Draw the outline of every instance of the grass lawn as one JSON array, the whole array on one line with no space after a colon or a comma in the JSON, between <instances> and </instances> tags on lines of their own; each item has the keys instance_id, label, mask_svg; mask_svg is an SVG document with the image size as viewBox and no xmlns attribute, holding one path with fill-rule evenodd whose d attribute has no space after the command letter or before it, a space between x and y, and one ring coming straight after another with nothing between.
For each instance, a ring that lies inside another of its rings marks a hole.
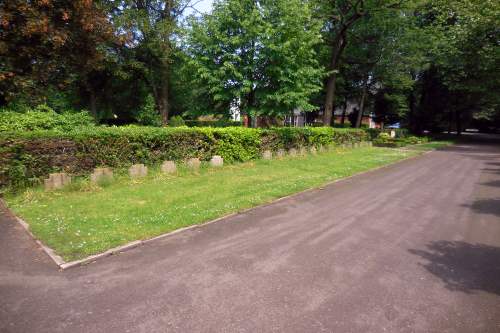
<instances>
[{"instance_id":1,"label":"grass lawn","mask_svg":"<svg viewBox=\"0 0 500 333\"><path fill-rule=\"evenodd\" d=\"M224 166L218 169L204 167L196 173L180 168L176 175L163 175L157 169L151 168L149 176L141 180L130 180L125 173L115 175L115 181L101 186L90 185L88 180L78 180L63 190L45 193L41 188L28 190L15 196L11 195L6 197L9 207L29 224L33 233L47 245L68 261L82 258L137 239L147 239L183 227L204 222L227 214L258 205L289 194L321 185L334 180L420 154L424 150L436 147L431 146L416 150L367 147L347 150L338 149L312 156L300 157L289 157L279 160L261 160Z\"/></svg>"}]
</instances>

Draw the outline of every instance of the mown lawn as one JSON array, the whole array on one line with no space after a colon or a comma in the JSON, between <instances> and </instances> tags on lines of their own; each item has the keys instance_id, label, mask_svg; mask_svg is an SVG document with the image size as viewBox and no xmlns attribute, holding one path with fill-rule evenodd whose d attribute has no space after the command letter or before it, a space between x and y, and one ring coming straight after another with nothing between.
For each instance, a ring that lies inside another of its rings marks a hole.
<instances>
[{"instance_id":1,"label":"mown lawn","mask_svg":"<svg viewBox=\"0 0 500 333\"><path fill-rule=\"evenodd\" d=\"M163 175L153 168L147 178L140 180L130 180L125 173L116 175L113 182L99 187L90 185L87 180L79 180L64 190L46 193L41 189L32 189L6 199L9 206L15 213L29 223L34 234L66 260L79 259L137 239L145 239L183 227L204 222L227 214L258 205L289 194L321 185L334 180L420 154L421 150L410 150L366 147L348 150L337 149L313 156L293 157L269 161L262 160L230 165L217 169L205 167L196 173L180 168L176 175Z\"/></svg>"}]
</instances>

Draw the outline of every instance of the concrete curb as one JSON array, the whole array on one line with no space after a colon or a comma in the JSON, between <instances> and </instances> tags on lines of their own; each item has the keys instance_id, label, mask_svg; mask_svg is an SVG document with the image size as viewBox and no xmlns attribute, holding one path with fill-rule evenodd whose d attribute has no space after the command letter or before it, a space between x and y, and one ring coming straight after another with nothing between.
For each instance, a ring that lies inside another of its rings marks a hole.
<instances>
[{"instance_id":1,"label":"concrete curb","mask_svg":"<svg viewBox=\"0 0 500 333\"><path fill-rule=\"evenodd\" d=\"M267 203L262 204L236 212L228 214L210 221L181 228L175 230L167 233L144 240L137 240L128 243L82 259L68 262L65 262L63 258L57 255L55 251L38 240L30 230L29 224L14 214L7 206L1 198L2 204L9 214L11 214L15 219L40 247L54 262L58 266L60 270L65 270L74 267L86 265L96 261L99 259L124 252L160 239L166 238L182 232L206 226L252 210L257 208L264 207L306 193L323 189L324 187L332 185L339 182L346 181L358 176L370 173L402 163L402 162L418 158L433 152L434 150L420 152L420 154L402 159L395 162L378 167L328 182L318 187L311 188L275 199Z\"/></svg>"}]
</instances>

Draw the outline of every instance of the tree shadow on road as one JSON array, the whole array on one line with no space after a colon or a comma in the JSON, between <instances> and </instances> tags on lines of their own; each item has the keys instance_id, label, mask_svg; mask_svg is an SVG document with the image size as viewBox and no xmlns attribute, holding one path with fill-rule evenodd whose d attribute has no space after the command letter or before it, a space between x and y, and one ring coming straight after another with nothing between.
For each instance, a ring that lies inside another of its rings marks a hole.
<instances>
[{"instance_id":1,"label":"tree shadow on road","mask_svg":"<svg viewBox=\"0 0 500 333\"><path fill-rule=\"evenodd\" d=\"M476 200L471 204L464 204L461 206L467 207L471 209L475 212L481 214L489 214L491 215L500 216L500 199L478 199L480 200Z\"/></svg>"},{"instance_id":2,"label":"tree shadow on road","mask_svg":"<svg viewBox=\"0 0 500 333\"><path fill-rule=\"evenodd\" d=\"M460 291L466 293L473 293L479 291L500 295L500 248L481 244L470 244L465 242L455 241L436 241L427 245L427 250L420 250L410 249L409 252L424 259L428 262L421 265L429 272L438 277L444 282L447 289L454 291Z\"/></svg>"}]
</instances>

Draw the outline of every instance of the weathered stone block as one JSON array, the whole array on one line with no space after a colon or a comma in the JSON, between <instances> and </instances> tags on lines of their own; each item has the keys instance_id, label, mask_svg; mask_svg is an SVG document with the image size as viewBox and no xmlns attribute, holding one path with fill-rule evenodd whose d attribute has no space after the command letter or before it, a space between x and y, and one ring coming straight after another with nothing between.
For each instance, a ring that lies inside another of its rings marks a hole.
<instances>
[{"instance_id":1,"label":"weathered stone block","mask_svg":"<svg viewBox=\"0 0 500 333\"><path fill-rule=\"evenodd\" d=\"M297 149L293 148L290 148L288 152L289 156L293 156L291 157L297 156L298 152L297 153Z\"/></svg>"},{"instance_id":2,"label":"weathered stone block","mask_svg":"<svg viewBox=\"0 0 500 333\"><path fill-rule=\"evenodd\" d=\"M187 167L193 170L197 170L199 169L201 165L201 160L200 162L199 158L189 158L186 163Z\"/></svg>"},{"instance_id":3,"label":"weathered stone block","mask_svg":"<svg viewBox=\"0 0 500 333\"><path fill-rule=\"evenodd\" d=\"M218 155L214 155L211 159L210 161L210 165L213 167L222 167L223 165L223 159L222 157Z\"/></svg>"},{"instance_id":4,"label":"weathered stone block","mask_svg":"<svg viewBox=\"0 0 500 333\"><path fill-rule=\"evenodd\" d=\"M148 171L148 167L143 164L133 164L129 169L129 176L134 179L138 178L142 178L147 176Z\"/></svg>"},{"instance_id":5,"label":"weathered stone block","mask_svg":"<svg viewBox=\"0 0 500 333\"><path fill-rule=\"evenodd\" d=\"M63 173L50 173L49 178L44 180L44 184L45 190L50 190L59 189L71 183L71 177L65 173L61 172Z\"/></svg>"},{"instance_id":6,"label":"weathered stone block","mask_svg":"<svg viewBox=\"0 0 500 333\"><path fill-rule=\"evenodd\" d=\"M169 174L177 172L176 171L176 165L174 161L164 161L161 166L161 172L165 174Z\"/></svg>"},{"instance_id":7,"label":"weathered stone block","mask_svg":"<svg viewBox=\"0 0 500 333\"><path fill-rule=\"evenodd\" d=\"M102 167L104 168L95 168L93 172L90 176L90 180L91 182L96 184L103 181L108 181L113 179L113 171L109 168L105 167L107 168Z\"/></svg>"},{"instance_id":8,"label":"weathered stone block","mask_svg":"<svg viewBox=\"0 0 500 333\"><path fill-rule=\"evenodd\" d=\"M262 157L264 159L268 160L272 159L272 152L269 150L267 150L263 152Z\"/></svg>"},{"instance_id":9,"label":"weathered stone block","mask_svg":"<svg viewBox=\"0 0 500 333\"><path fill-rule=\"evenodd\" d=\"M276 157L278 158L282 158L285 157L286 153L284 149L278 149L276 153Z\"/></svg>"}]
</instances>

